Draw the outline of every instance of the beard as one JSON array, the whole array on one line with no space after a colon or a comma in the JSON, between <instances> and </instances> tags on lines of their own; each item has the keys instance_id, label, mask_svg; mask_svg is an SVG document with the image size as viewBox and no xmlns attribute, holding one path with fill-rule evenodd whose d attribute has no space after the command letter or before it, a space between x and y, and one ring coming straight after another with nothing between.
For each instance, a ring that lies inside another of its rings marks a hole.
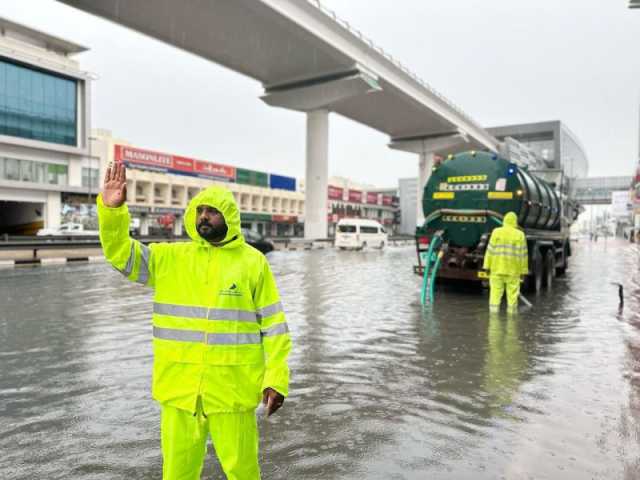
<instances>
[{"instance_id":1,"label":"beard","mask_svg":"<svg viewBox=\"0 0 640 480\"><path fill-rule=\"evenodd\" d=\"M206 221L201 221L196 227L198 234L204 239L209 242L218 242L222 241L226 237L228 230L227 224L215 225L215 226Z\"/></svg>"}]
</instances>

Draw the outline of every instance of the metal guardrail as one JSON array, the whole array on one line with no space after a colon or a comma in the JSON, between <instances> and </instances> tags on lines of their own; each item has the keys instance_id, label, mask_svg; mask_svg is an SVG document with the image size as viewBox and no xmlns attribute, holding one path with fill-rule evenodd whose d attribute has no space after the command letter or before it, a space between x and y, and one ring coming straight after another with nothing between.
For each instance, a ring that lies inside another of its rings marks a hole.
<instances>
[{"instance_id":1,"label":"metal guardrail","mask_svg":"<svg viewBox=\"0 0 640 480\"><path fill-rule=\"evenodd\" d=\"M30 248L34 246L53 247L94 246L100 246L100 241L97 235L39 236L16 236L4 234L0 236L0 249L6 249L20 247ZM133 236L131 237L144 243L167 241L177 241L186 239L189 237L149 236Z\"/></svg>"},{"instance_id":2,"label":"metal guardrail","mask_svg":"<svg viewBox=\"0 0 640 480\"><path fill-rule=\"evenodd\" d=\"M101 247L100 241L97 236L82 236L78 235L68 236L12 236L6 235L0 235L0 250L51 249L73 248L84 247L82 248ZM264 239L275 244L284 244L286 248L290 244L333 243L334 238L328 238L309 240L299 237L265 237ZM131 236L142 243L188 241L190 237L184 236ZM415 239L410 235L395 235L388 238L389 242L394 242Z\"/></svg>"},{"instance_id":3,"label":"metal guardrail","mask_svg":"<svg viewBox=\"0 0 640 480\"><path fill-rule=\"evenodd\" d=\"M98 236L18 236L0 235L0 252L11 253L23 252L22 255L17 255L13 258L0 258L0 267L4 264L17 265L29 265L41 263L48 261L56 263L62 259L62 263L80 261L92 261L92 256L87 256L86 252L74 254L65 254L60 258L48 256L43 257L42 254L58 250L91 249L102 249ZM275 250L306 250L332 248L334 238L328 238L313 240L308 240L298 237L273 237L264 239L272 243ZM188 241L188 237L133 236L144 244L155 242ZM388 243L395 246L400 242L414 242L414 236L401 235L388 237ZM28 251L32 252L28 258L23 254Z\"/></svg>"},{"instance_id":4,"label":"metal guardrail","mask_svg":"<svg viewBox=\"0 0 640 480\"><path fill-rule=\"evenodd\" d=\"M55 250L71 250L80 248L85 249L101 249L100 239L96 236L18 236L0 235L0 251L31 251L31 260L24 259L14 260L18 264L26 264L38 261L40 252ZM144 243L148 243L160 241L177 241L185 238L177 237L172 238L166 237L134 237ZM71 261L75 258L72 256L67 259Z\"/></svg>"}]
</instances>

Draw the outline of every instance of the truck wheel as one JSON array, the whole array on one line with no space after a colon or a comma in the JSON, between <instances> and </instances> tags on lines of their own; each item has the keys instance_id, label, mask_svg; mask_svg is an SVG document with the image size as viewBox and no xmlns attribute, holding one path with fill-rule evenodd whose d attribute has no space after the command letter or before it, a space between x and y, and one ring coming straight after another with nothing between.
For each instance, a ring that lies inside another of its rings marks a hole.
<instances>
[{"instance_id":1,"label":"truck wheel","mask_svg":"<svg viewBox=\"0 0 640 480\"><path fill-rule=\"evenodd\" d=\"M531 275L528 275L525 280L525 290L531 293L539 293L542 289L544 269L544 266L542 257L538 251L536 251L533 256L531 263Z\"/></svg>"},{"instance_id":2,"label":"truck wheel","mask_svg":"<svg viewBox=\"0 0 640 480\"><path fill-rule=\"evenodd\" d=\"M557 267L556 270L556 276L564 276L568 267L569 257L570 252L569 248L570 248L568 243L565 243L563 249L563 254L562 262L561 266Z\"/></svg>"},{"instance_id":3,"label":"truck wheel","mask_svg":"<svg viewBox=\"0 0 640 480\"><path fill-rule=\"evenodd\" d=\"M548 290L552 289L553 284L556 273L555 257L554 253L553 248L549 248L546 253L544 261L545 267L544 283Z\"/></svg>"}]
</instances>

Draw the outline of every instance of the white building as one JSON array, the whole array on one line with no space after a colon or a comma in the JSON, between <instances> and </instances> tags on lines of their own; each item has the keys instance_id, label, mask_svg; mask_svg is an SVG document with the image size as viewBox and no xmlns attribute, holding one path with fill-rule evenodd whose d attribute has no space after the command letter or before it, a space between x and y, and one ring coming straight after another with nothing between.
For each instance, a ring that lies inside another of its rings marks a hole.
<instances>
[{"instance_id":1,"label":"white building","mask_svg":"<svg viewBox=\"0 0 640 480\"><path fill-rule=\"evenodd\" d=\"M390 233L395 233L397 225L398 199L396 189L383 189L371 185L358 183L348 178L335 176L329 178L328 193L328 236L335 236L335 227L340 218L365 218L375 220L384 225Z\"/></svg>"},{"instance_id":2,"label":"white building","mask_svg":"<svg viewBox=\"0 0 640 480\"><path fill-rule=\"evenodd\" d=\"M82 70L73 57L88 49L70 41L0 18L0 233L17 233L34 234L40 227L55 228L60 224L62 202L69 196L86 194L90 176L89 165L90 98L91 76Z\"/></svg>"},{"instance_id":3,"label":"white building","mask_svg":"<svg viewBox=\"0 0 640 480\"><path fill-rule=\"evenodd\" d=\"M92 152L100 169L99 175L101 179L109 163L120 162L127 164L127 204L140 234L147 235L154 229L172 228L175 234L180 235L182 231L182 215L190 200L202 189L212 185L221 185L232 191L240 209L242 226L268 236L283 236L302 235L301 224L305 206L304 194L296 190L296 179L192 158L133 146L128 141L116 138L107 130L95 130L92 136Z\"/></svg>"}]
</instances>

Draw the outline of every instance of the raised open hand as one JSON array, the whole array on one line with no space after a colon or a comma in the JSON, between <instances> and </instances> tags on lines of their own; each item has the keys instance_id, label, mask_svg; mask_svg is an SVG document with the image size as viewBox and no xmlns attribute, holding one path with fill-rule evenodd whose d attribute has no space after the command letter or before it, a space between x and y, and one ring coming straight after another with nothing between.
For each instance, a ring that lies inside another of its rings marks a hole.
<instances>
[{"instance_id":1,"label":"raised open hand","mask_svg":"<svg viewBox=\"0 0 640 480\"><path fill-rule=\"evenodd\" d=\"M126 199L126 168L124 163L118 162L107 167L102 193L102 199L105 206L114 208L122 205Z\"/></svg>"}]
</instances>

